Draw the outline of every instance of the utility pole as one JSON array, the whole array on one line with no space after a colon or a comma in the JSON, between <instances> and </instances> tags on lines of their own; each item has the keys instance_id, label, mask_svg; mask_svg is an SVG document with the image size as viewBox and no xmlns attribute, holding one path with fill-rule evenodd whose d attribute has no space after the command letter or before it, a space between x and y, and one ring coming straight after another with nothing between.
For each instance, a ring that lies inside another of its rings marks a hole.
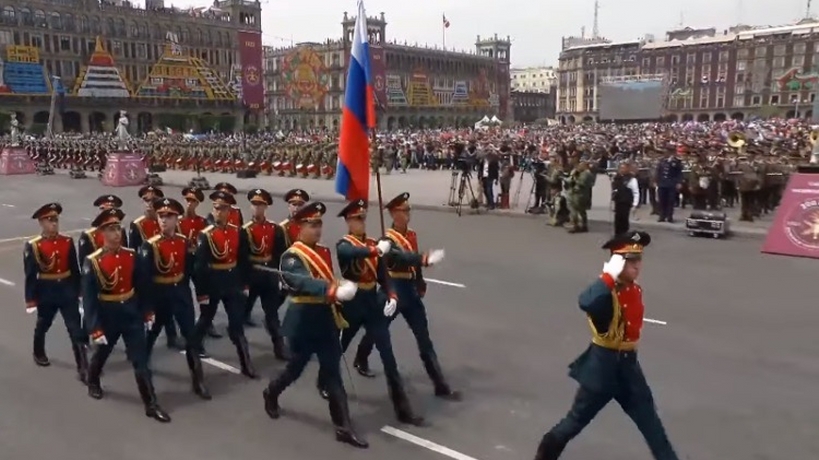
<instances>
[{"instance_id":1,"label":"utility pole","mask_svg":"<svg viewBox=\"0 0 819 460\"><path fill-rule=\"evenodd\" d=\"M593 23L592 38L596 40L599 36L599 0L595 0L594 5L594 12Z\"/></svg>"}]
</instances>

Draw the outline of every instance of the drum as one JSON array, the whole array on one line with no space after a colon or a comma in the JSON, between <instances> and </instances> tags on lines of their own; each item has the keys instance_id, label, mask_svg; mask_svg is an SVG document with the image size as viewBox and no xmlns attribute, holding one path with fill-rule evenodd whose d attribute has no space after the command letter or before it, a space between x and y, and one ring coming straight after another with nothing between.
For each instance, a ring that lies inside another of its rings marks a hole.
<instances>
[{"instance_id":1,"label":"drum","mask_svg":"<svg viewBox=\"0 0 819 460\"><path fill-rule=\"evenodd\" d=\"M304 166L303 164L297 164L296 167L296 171L300 173L305 171Z\"/></svg>"},{"instance_id":2,"label":"drum","mask_svg":"<svg viewBox=\"0 0 819 460\"><path fill-rule=\"evenodd\" d=\"M280 161L274 161L272 164L272 166L273 170L278 171L282 170L282 162Z\"/></svg>"},{"instance_id":3,"label":"drum","mask_svg":"<svg viewBox=\"0 0 819 460\"><path fill-rule=\"evenodd\" d=\"M313 172L314 174L317 170L317 168L315 164L309 164L307 167L307 172L312 174Z\"/></svg>"}]
</instances>

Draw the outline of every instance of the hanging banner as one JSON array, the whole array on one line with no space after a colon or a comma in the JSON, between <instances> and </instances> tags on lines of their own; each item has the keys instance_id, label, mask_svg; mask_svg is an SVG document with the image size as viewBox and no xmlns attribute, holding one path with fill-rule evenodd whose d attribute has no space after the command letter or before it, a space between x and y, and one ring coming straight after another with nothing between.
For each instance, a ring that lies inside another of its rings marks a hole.
<instances>
[{"instance_id":1,"label":"hanging banner","mask_svg":"<svg viewBox=\"0 0 819 460\"><path fill-rule=\"evenodd\" d=\"M388 104L386 86L386 65L384 48L376 45L370 45L371 61L371 68L374 90L378 109L385 109Z\"/></svg>"},{"instance_id":2,"label":"hanging banner","mask_svg":"<svg viewBox=\"0 0 819 460\"><path fill-rule=\"evenodd\" d=\"M262 75L262 46L261 33L248 31L238 31L239 47L239 56L242 69L242 94L243 102L247 109L257 111L262 110L264 106L264 89Z\"/></svg>"}]
</instances>

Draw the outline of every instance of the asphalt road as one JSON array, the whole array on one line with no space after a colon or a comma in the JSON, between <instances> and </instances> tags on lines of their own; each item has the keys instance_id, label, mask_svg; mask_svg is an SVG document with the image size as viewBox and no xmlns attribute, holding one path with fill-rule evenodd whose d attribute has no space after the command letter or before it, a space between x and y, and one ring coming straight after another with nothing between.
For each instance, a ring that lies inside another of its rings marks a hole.
<instances>
[{"instance_id":1,"label":"asphalt road","mask_svg":"<svg viewBox=\"0 0 819 460\"><path fill-rule=\"evenodd\" d=\"M31 360L31 334L34 318L24 313L21 264L22 236L38 232L29 214L40 204L56 199L64 203L63 230L86 228L95 213L90 203L100 194L113 192L124 198L129 219L141 212L135 188L106 189L93 179L74 181L65 177L4 177L0 186L0 296L6 299L0 317L0 438L3 460L40 458L148 460L160 455L181 460L216 460L272 457L284 460L305 460L314 458L424 460L447 458L430 449L449 448L445 455L458 460L523 460L532 458L540 435L565 414L576 387L566 375L566 365L585 348L589 338L585 319L576 306L577 293L596 276L606 256L599 248L610 228L594 225L590 234L570 235L533 220L414 211L412 226L419 231L422 248L447 248L447 260L426 272L430 278L466 287L431 283L426 300L437 350L451 383L466 394L461 404L435 400L409 331L400 319L393 326L394 343L415 407L432 422L429 428L407 428L395 424L382 377L374 380L345 376L354 421L372 444L368 451L357 451L334 442L325 402L314 392L315 364L283 395L284 418L273 422L263 414L261 392L267 381L250 381L230 371L208 365L205 373L215 399L204 403L191 394L183 356L158 347L154 357L155 381L161 402L174 418L172 425L161 425L144 417L130 369L121 351L110 360L102 381L109 394L103 401L92 401L75 379L66 334L58 318L48 338L51 368L37 368ZM666 427L682 458L804 460L819 458L815 389L819 373L814 305L815 261L761 256L758 241L696 239L660 231L647 251L643 279L648 318L659 321L645 325L641 359ZM609 406L567 449L564 459L638 460L651 458L637 430L616 405ZM266 377L279 371L262 329L252 329L248 332L257 366ZM215 360L238 368L236 355L227 338L207 343ZM334 216L340 205L330 204L324 239L330 244L342 235L343 223ZM380 430L389 425L428 441L423 447ZM270 213L277 220L284 218L285 208L279 203ZM371 215L371 231L377 233L377 217Z\"/></svg>"}]
</instances>

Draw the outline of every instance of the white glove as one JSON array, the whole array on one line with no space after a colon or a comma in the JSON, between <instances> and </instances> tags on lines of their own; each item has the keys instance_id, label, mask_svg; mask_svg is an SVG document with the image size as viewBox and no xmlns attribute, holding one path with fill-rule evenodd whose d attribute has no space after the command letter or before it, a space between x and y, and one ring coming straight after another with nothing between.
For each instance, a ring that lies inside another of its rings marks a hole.
<instances>
[{"instance_id":1,"label":"white glove","mask_svg":"<svg viewBox=\"0 0 819 460\"><path fill-rule=\"evenodd\" d=\"M397 301L394 299L389 299L386 303L383 310L384 316L389 317L393 316L395 313L397 309Z\"/></svg>"},{"instance_id":2,"label":"white glove","mask_svg":"<svg viewBox=\"0 0 819 460\"><path fill-rule=\"evenodd\" d=\"M377 243L376 247L379 256L382 256L388 252L389 252L392 246L391 242L388 240L381 240Z\"/></svg>"},{"instance_id":3,"label":"white glove","mask_svg":"<svg viewBox=\"0 0 819 460\"><path fill-rule=\"evenodd\" d=\"M622 272L625 266L626 261L624 257L618 254L613 254L609 261L604 263L603 270L602 270L604 274L609 274L612 278L616 280Z\"/></svg>"},{"instance_id":4,"label":"white glove","mask_svg":"<svg viewBox=\"0 0 819 460\"><path fill-rule=\"evenodd\" d=\"M36 312L37 311L37 307L30 307L26 308L26 313L28 314L32 314Z\"/></svg>"},{"instance_id":5,"label":"white glove","mask_svg":"<svg viewBox=\"0 0 819 460\"><path fill-rule=\"evenodd\" d=\"M150 331L152 328L155 322L155 316L151 315L144 323L145 329L146 331Z\"/></svg>"},{"instance_id":6,"label":"white glove","mask_svg":"<svg viewBox=\"0 0 819 460\"><path fill-rule=\"evenodd\" d=\"M94 345L108 345L107 339L106 338L104 334L96 339L93 339L92 341Z\"/></svg>"},{"instance_id":7,"label":"white glove","mask_svg":"<svg viewBox=\"0 0 819 460\"><path fill-rule=\"evenodd\" d=\"M79 302L78 307L79 313L81 318L84 317L84 308L82 299L80 299Z\"/></svg>"},{"instance_id":8,"label":"white glove","mask_svg":"<svg viewBox=\"0 0 819 460\"><path fill-rule=\"evenodd\" d=\"M357 284L351 281L347 280L341 280L336 290L336 296L337 300L342 301L346 301L350 300L354 297L356 293L358 288Z\"/></svg>"},{"instance_id":9,"label":"white glove","mask_svg":"<svg viewBox=\"0 0 819 460\"><path fill-rule=\"evenodd\" d=\"M430 250L427 258L427 264L431 266L431 265L435 265L441 262L445 258L445 253L444 249L434 249Z\"/></svg>"}]
</instances>

